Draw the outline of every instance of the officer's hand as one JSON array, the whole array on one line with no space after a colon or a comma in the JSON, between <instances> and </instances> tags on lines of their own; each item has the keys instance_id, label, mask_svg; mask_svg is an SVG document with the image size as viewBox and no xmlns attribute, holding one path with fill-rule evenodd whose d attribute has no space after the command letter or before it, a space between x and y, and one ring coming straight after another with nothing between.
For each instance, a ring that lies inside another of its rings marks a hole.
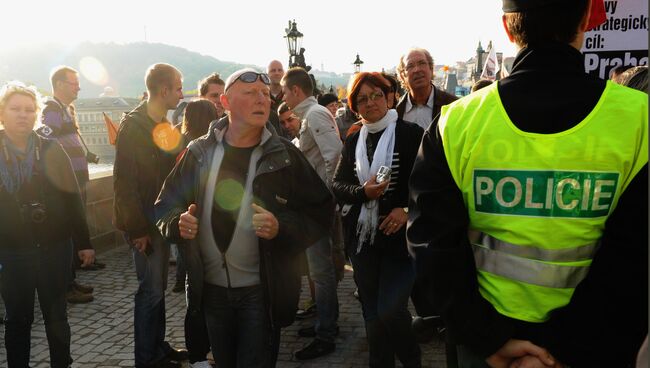
<instances>
[{"instance_id":1,"label":"officer's hand","mask_svg":"<svg viewBox=\"0 0 650 368\"><path fill-rule=\"evenodd\" d=\"M540 359L535 356L528 355L521 358L516 359L513 363L510 364L509 368L564 368L564 365L556 360L555 365L548 365L543 363Z\"/></svg>"},{"instance_id":2,"label":"officer's hand","mask_svg":"<svg viewBox=\"0 0 650 368\"><path fill-rule=\"evenodd\" d=\"M527 355L531 355L537 357L540 361L552 367L556 362L547 350L528 341L514 339L510 339L495 353L486 359L486 363L493 368L507 368L519 358L525 357Z\"/></svg>"}]
</instances>

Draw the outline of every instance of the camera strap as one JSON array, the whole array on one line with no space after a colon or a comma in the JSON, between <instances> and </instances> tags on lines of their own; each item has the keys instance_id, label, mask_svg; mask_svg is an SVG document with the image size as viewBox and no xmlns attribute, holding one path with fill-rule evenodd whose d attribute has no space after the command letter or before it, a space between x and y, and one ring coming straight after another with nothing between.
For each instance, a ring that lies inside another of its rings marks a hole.
<instances>
[{"instance_id":1,"label":"camera strap","mask_svg":"<svg viewBox=\"0 0 650 368\"><path fill-rule=\"evenodd\" d=\"M42 178L41 153L41 138L36 134L34 139L36 140L34 147L35 152L35 159L32 170L32 177L35 177L37 181L38 193L39 198L38 199L41 204L45 197L43 187L44 182ZM3 155L8 168L12 164L11 159L7 145L5 141L5 137L3 135L0 139L0 144L2 147ZM22 202L19 196L19 189L13 193L15 201L20 206Z\"/></svg>"},{"instance_id":2,"label":"camera strap","mask_svg":"<svg viewBox=\"0 0 650 368\"><path fill-rule=\"evenodd\" d=\"M76 133L80 140L86 152L86 153L90 152L88 148L84 139L80 133L76 119L75 114L71 114L67 107L61 102L57 98L53 98L52 101L58 105L61 111L63 121L67 116L70 120L71 124L73 124L75 128ZM74 106L71 107L74 109Z\"/></svg>"}]
</instances>

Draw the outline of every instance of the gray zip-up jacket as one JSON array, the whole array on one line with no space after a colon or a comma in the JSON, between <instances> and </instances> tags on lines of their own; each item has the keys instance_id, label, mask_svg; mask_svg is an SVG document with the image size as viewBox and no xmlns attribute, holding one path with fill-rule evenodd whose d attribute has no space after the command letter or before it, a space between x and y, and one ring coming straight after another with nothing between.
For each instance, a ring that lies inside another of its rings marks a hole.
<instances>
[{"instance_id":1,"label":"gray zip-up jacket","mask_svg":"<svg viewBox=\"0 0 650 368\"><path fill-rule=\"evenodd\" d=\"M342 144L336 123L329 110L318 104L315 97L308 97L294 108L293 111L302 121L299 136L299 147L309 162L324 182L330 187L333 179L335 170L341 155Z\"/></svg>"}]
</instances>

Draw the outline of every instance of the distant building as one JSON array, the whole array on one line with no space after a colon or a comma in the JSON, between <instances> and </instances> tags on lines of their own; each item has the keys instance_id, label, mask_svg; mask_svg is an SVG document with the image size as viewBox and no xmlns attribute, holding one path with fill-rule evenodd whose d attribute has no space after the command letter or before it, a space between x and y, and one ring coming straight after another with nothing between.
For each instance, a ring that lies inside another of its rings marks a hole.
<instances>
[{"instance_id":1,"label":"distant building","mask_svg":"<svg viewBox=\"0 0 650 368\"><path fill-rule=\"evenodd\" d=\"M483 71L483 68L489 52L493 46L490 40L487 50L483 49L480 40L478 46L476 50L476 55L469 59L465 64L468 71L471 70L472 71L471 76L472 83L478 81ZM502 65L503 59L503 52L496 52L497 57L499 69L496 74L497 75L496 79L499 80L500 78L500 69Z\"/></svg>"},{"instance_id":2,"label":"distant building","mask_svg":"<svg viewBox=\"0 0 650 368\"><path fill-rule=\"evenodd\" d=\"M114 122L119 123L123 114L132 110L139 104L140 99L120 97L108 86L99 98L89 98L76 100L74 104L75 106L80 132L86 143L90 151L96 154L100 157L100 163L109 164L113 163L115 155L115 148L109 143L107 130L102 113L106 113Z\"/></svg>"}]
</instances>

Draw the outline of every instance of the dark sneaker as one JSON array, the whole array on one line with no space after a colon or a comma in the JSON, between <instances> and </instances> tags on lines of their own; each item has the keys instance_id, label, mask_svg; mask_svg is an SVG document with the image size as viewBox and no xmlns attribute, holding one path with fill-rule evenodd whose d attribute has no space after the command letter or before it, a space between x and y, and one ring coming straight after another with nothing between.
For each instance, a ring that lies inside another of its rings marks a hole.
<instances>
[{"instance_id":1,"label":"dark sneaker","mask_svg":"<svg viewBox=\"0 0 650 368\"><path fill-rule=\"evenodd\" d=\"M336 344L332 342L327 342L317 338L315 338L311 343L304 348L296 352L295 353L295 358L299 360L306 360L313 359L327 355L335 351Z\"/></svg>"},{"instance_id":2,"label":"dark sneaker","mask_svg":"<svg viewBox=\"0 0 650 368\"><path fill-rule=\"evenodd\" d=\"M172 348L170 352L167 354L166 358L172 361L179 362L185 361L189 359L189 355L187 350L181 349L174 349Z\"/></svg>"},{"instance_id":3,"label":"dark sneaker","mask_svg":"<svg viewBox=\"0 0 650 368\"><path fill-rule=\"evenodd\" d=\"M176 282L173 288L172 287L172 292L176 293L180 293L185 291L185 285L184 281L176 281Z\"/></svg>"},{"instance_id":4,"label":"dark sneaker","mask_svg":"<svg viewBox=\"0 0 650 368\"><path fill-rule=\"evenodd\" d=\"M313 324L312 326L299 329L298 331L298 335L302 337L316 337L315 327ZM336 326L335 332L335 336L338 336L340 331L339 330L339 326Z\"/></svg>"},{"instance_id":5,"label":"dark sneaker","mask_svg":"<svg viewBox=\"0 0 650 368\"><path fill-rule=\"evenodd\" d=\"M75 281L73 281L72 284L72 288L73 288L77 291L84 294L90 294L94 291L94 287L87 285L80 284Z\"/></svg>"},{"instance_id":6,"label":"dark sneaker","mask_svg":"<svg viewBox=\"0 0 650 368\"><path fill-rule=\"evenodd\" d=\"M106 268L106 264L104 263L100 263L102 262L97 261L97 258L93 264L99 269L103 269Z\"/></svg>"},{"instance_id":7,"label":"dark sneaker","mask_svg":"<svg viewBox=\"0 0 650 368\"><path fill-rule=\"evenodd\" d=\"M310 300L309 300L304 303L303 304L303 308L298 310L296 313L296 319L300 320L309 318L315 315L317 311L316 305L314 301Z\"/></svg>"},{"instance_id":8,"label":"dark sneaker","mask_svg":"<svg viewBox=\"0 0 650 368\"><path fill-rule=\"evenodd\" d=\"M80 292L73 288L73 289L67 292L66 293L66 299L68 303L73 304L83 304L88 303L93 301L94 299L92 294L85 294Z\"/></svg>"}]
</instances>

